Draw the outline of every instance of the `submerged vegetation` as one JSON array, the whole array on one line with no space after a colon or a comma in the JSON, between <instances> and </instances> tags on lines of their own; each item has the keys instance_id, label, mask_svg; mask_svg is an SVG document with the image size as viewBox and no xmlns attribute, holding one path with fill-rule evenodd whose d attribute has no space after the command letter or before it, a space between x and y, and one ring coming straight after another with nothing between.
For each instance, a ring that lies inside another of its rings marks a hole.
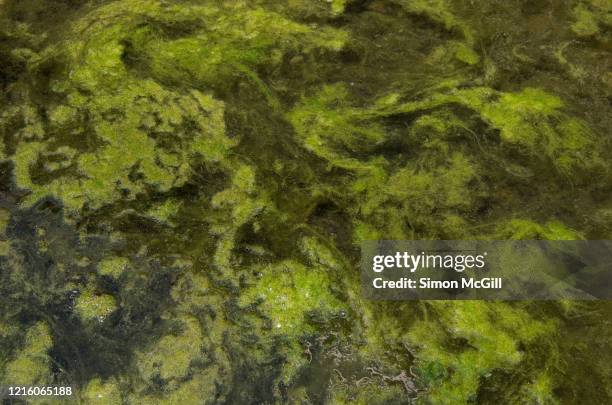
<instances>
[{"instance_id":1,"label":"submerged vegetation","mask_svg":"<svg viewBox=\"0 0 612 405\"><path fill-rule=\"evenodd\" d=\"M606 0L288 0L284 1L134 0L0 0L0 379L3 385L70 385L81 403L127 404L264 403L537 403L609 403L612 399L611 305L605 302L371 302L361 297L358 269L360 241L375 239L612 239L612 108L612 8Z\"/></svg>"}]
</instances>

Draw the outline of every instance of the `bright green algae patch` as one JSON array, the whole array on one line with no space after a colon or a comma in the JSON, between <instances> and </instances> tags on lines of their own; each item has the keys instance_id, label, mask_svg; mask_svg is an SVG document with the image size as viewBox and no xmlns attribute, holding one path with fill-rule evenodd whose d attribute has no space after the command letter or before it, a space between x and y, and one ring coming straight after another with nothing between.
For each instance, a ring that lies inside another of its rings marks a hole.
<instances>
[{"instance_id":1,"label":"bright green algae patch","mask_svg":"<svg viewBox=\"0 0 612 405\"><path fill-rule=\"evenodd\" d=\"M83 320L87 321L96 320L101 322L116 309L116 304L114 299L111 295L103 294L97 294L88 290L84 290L77 300L75 308L76 311Z\"/></svg>"},{"instance_id":2,"label":"bright green algae patch","mask_svg":"<svg viewBox=\"0 0 612 405\"><path fill-rule=\"evenodd\" d=\"M15 384L71 384L83 403L364 403L609 403L609 305L604 303L370 302L361 298L358 269L360 241L375 239L612 239L610 143L610 9L605 1L495 2L377 0L373 1L65 1L0 1L0 180L0 266L1 288L0 382Z\"/></svg>"},{"instance_id":3,"label":"bright green algae patch","mask_svg":"<svg viewBox=\"0 0 612 405\"><path fill-rule=\"evenodd\" d=\"M413 344L422 346L420 361L424 362L423 369L426 377L436 382L436 370L454 370L448 382L431 384L430 399L436 403L444 403L449 397L460 403L467 402L476 395L473 387L477 387L481 378L487 378L493 371L507 369L519 364L525 355L518 345L528 345L536 339L547 338L555 329L554 320L547 323L535 321L527 314L519 309L505 308L501 304L494 303L484 306L476 302L450 303L433 304L431 309L439 315L437 322L417 322L408 333L408 340ZM459 352L441 353L439 348L444 346L452 339L464 339L469 347ZM437 323L443 324L445 330L438 327ZM530 400L526 398L519 400L520 402ZM491 319L496 319L492 324Z\"/></svg>"}]
</instances>

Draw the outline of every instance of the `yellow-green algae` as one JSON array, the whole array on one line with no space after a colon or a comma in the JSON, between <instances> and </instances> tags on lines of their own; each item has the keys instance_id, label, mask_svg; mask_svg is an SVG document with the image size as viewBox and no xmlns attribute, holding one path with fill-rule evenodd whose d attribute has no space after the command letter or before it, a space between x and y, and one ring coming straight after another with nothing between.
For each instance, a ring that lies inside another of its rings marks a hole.
<instances>
[{"instance_id":1,"label":"yellow-green algae","mask_svg":"<svg viewBox=\"0 0 612 405\"><path fill-rule=\"evenodd\" d=\"M113 381L108 381L104 382L99 378L95 378L90 381L84 389L81 397L84 402L92 404L101 404L118 405L122 403L119 388L117 383Z\"/></svg>"},{"instance_id":2,"label":"yellow-green algae","mask_svg":"<svg viewBox=\"0 0 612 405\"><path fill-rule=\"evenodd\" d=\"M3 235L5 234L6 230L10 217L10 213L8 210L0 208L0 234Z\"/></svg>"},{"instance_id":3,"label":"yellow-green algae","mask_svg":"<svg viewBox=\"0 0 612 405\"><path fill-rule=\"evenodd\" d=\"M53 344L51 333L48 326L44 322L40 322L30 327L27 331L22 348L16 352L15 357L4 364L4 374L2 379L4 384L32 386L44 386L52 381L52 374L50 368L51 360L48 353Z\"/></svg>"},{"instance_id":4,"label":"yellow-green algae","mask_svg":"<svg viewBox=\"0 0 612 405\"><path fill-rule=\"evenodd\" d=\"M11 325L1 337L2 381L29 383L73 382L81 400L90 403L409 403L546 403L609 402L609 356L596 336L609 336L607 304L470 302L378 303L362 299L357 271L359 242L370 239L598 239L612 236L610 201L609 94L605 48L609 41L609 6L600 0L563 2L367 1L150 1L4 1L0 3L0 85L0 173L12 224L5 231L11 254L1 259L3 325ZM574 344L588 338L594 349Z\"/></svg>"},{"instance_id":5,"label":"yellow-green algae","mask_svg":"<svg viewBox=\"0 0 612 405\"><path fill-rule=\"evenodd\" d=\"M108 257L98 264L98 272L102 275L109 276L115 278L119 278L123 272L127 270L130 263L129 259L122 257Z\"/></svg>"},{"instance_id":6,"label":"yellow-green algae","mask_svg":"<svg viewBox=\"0 0 612 405\"><path fill-rule=\"evenodd\" d=\"M570 28L580 37L587 37L596 35L600 33L600 30L612 27L612 7L609 2L602 0L590 0L586 1L578 1L573 8L572 11L575 21Z\"/></svg>"},{"instance_id":7,"label":"yellow-green algae","mask_svg":"<svg viewBox=\"0 0 612 405\"><path fill-rule=\"evenodd\" d=\"M189 371L189 366L192 361L198 361L201 351L199 344L201 340L201 334L200 327L196 319L180 319L183 330L176 336L167 335L155 343L153 347L138 355L137 363L141 375L147 380L156 377L166 380L179 380L187 375Z\"/></svg>"},{"instance_id":8,"label":"yellow-green algae","mask_svg":"<svg viewBox=\"0 0 612 405\"><path fill-rule=\"evenodd\" d=\"M114 311L116 310L117 306L113 296L106 294L97 294L93 291L89 290L84 290L76 301L75 310L84 321L91 321L93 320L101 322Z\"/></svg>"},{"instance_id":9,"label":"yellow-green algae","mask_svg":"<svg viewBox=\"0 0 612 405\"><path fill-rule=\"evenodd\" d=\"M10 250L10 243L6 241L0 241L0 256L6 256L9 254Z\"/></svg>"},{"instance_id":10,"label":"yellow-green algae","mask_svg":"<svg viewBox=\"0 0 612 405\"><path fill-rule=\"evenodd\" d=\"M171 217L177 214L180 206L175 200L168 199L163 202L152 207L147 211L147 216L156 220L163 223L171 223Z\"/></svg>"},{"instance_id":11,"label":"yellow-green algae","mask_svg":"<svg viewBox=\"0 0 612 405\"><path fill-rule=\"evenodd\" d=\"M409 344L418 346L423 369L430 370L435 366L451 371L448 380L439 385L434 383L430 387L429 398L436 403L446 403L451 397L453 402L464 403L475 397L479 380L495 370L502 370L519 364L524 355L519 347L551 334L555 329L554 320L545 323L532 320L528 314L518 309L503 307L504 304L492 303L485 306L477 302L466 301L459 303L434 303L429 307L440 317L434 322L417 322L407 334ZM459 352L444 353L439 350L451 339L464 339L468 348ZM425 378L431 378L424 370ZM495 318L494 324L487 321Z\"/></svg>"},{"instance_id":12,"label":"yellow-green algae","mask_svg":"<svg viewBox=\"0 0 612 405\"><path fill-rule=\"evenodd\" d=\"M10 219L10 211L0 208L0 256L5 256L9 254L10 244L9 242L5 240L6 236L5 234L9 219Z\"/></svg>"}]
</instances>

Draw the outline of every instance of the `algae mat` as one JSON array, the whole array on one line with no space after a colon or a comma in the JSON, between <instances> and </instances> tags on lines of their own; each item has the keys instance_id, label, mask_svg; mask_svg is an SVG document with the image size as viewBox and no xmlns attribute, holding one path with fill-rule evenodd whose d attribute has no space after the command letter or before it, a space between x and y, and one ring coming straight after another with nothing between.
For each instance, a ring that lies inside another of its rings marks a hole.
<instances>
[{"instance_id":1,"label":"algae mat","mask_svg":"<svg viewBox=\"0 0 612 405\"><path fill-rule=\"evenodd\" d=\"M607 0L283 0L120 0L0 0L0 381L3 386L73 386L73 396L14 400L33 403L174 404L326 403L391 404L531 403L536 404L610 403L612 399L612 307L609 302L370 302L361 297L358 269L360 241L376 239L612 239L612 55L612 6Z\"/></svg>"}]
</instances>

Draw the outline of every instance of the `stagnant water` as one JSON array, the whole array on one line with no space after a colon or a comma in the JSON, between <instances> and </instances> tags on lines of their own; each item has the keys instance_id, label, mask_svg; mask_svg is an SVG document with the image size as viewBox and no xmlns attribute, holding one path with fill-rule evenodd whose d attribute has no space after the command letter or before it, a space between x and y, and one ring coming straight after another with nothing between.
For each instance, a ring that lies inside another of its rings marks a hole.
<instances>
[{"instance_id":1,"label":"stagnant water","mask_svg":"<svg viewBox=\"0 0 612 405\"><path fill-rule=\"evenodd\" d=\"M474 301L372 302L361 297L358 267L360 241L380 239L612 239L612 177L610 134L612 115L612 6L606 0L288 0L284 1L138 0L0 0L0 386L72 386L72 396L48 398L41 403L128 404L266 403L455 404L465 403L604 404L612 401L612 307L609 302L496 302ZM6 397L6 403L36 402Z\"/></svg>"}]
</instances>

